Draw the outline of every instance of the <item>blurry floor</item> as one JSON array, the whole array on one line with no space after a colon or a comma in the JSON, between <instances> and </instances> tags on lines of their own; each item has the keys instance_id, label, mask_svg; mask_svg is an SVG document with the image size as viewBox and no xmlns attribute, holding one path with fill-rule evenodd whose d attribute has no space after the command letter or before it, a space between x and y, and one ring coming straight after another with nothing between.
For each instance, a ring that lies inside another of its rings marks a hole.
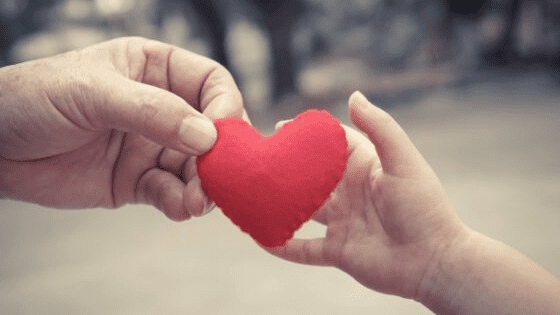
<instances>
[{"instance_id":1,"label":"blurry floor","mask_svg":"<svg viewBox=\"0 0 560 315\"><path fill-rule=\"evenodd\" d=\"M22 203L2 200L0 204L0 314L338 314L432 314L417 303L369 291L336 269L303 266L279 260L264 252L217 210L205 217L182 223L172 222L150 207L134 205L115 210L58 211ZM560 274L560 127L560 91L548 77L536 75L519 78L494 79L471 85L422 93L406 103L389 110L400 123L441 178L460 216L469 226L515 247L554 273ZM291 113L272 113L253 117L254 123L267 133L273 128L269 122ZM332 113L348 124L345 103L337 99L338 106L331 108ZM305 226L299 235L316 237L323 229L312 223Z\"/></svg>"}]
</instances>

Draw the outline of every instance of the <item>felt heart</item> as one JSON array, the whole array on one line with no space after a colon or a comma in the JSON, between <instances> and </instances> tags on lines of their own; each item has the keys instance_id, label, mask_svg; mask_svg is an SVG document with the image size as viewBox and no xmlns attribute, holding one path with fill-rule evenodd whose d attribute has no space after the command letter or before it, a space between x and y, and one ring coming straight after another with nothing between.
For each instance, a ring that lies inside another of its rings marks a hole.
<instances>
[{"instance_id":1,"label":"felt heart","mask_svg":"<svg viewBox=\"0 0 560 315\"><path fill-rule=\"evenodd\" d=\"M198 174L205 192L231 221L263 246L272 247L283 245L303 223L310 219L314 212L320 208L342 177L347 164L347 144L345 132L338 121L325 111L310 110L301 114L278 130L274 135L265 137L243 120L235 118L218 119L214 121L218 136L214 148L197 158Z\"/></svg>"}]
</instances>

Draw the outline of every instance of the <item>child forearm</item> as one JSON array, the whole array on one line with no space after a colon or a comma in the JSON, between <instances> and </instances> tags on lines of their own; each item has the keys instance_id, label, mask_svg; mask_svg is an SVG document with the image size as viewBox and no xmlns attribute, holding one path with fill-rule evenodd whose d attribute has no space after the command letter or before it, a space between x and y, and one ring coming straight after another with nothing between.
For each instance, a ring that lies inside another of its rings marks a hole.
<instances>
[{"instance_id":1,"label":"child forearm","mask_svg":"<svg viewBox=\"0 0 560 315\"><path fill-rule=\"evenodd\" d=\"M418 300L437 314L560 314L560 280L542 267L511 247L476 232L470 232L461 246L448 247L427 273L419 292Z\"/></svg>"}]
</instances>

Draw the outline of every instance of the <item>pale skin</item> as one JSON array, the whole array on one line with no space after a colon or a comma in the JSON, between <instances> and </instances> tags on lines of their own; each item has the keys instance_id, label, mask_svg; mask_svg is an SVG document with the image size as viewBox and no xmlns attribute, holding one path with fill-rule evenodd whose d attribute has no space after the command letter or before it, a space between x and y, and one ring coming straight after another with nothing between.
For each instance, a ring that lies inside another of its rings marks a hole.
<instances>
[{"instance_id":1,"label":"pale skin","mask_svg":"<svg viewBox=\"0 0 560 315\"><path fill-rule=\"evenodd\" d=\"M323 206L313 218L327 227L325 237L311 240L291 239L284 246L265 249L273 254L290 261L313 265L334 266L346 272L366 287L381 292L417 300L438 314L560 314L560 279L512 248L469 229L457 216L437 177L403 130L389 114L371 104L358 91L350 97L348 109L353 124L366 134L368 138L345 125L349 148L346 174Z\"/></svg>"},{"instance_id":2,"label":"pale skin","mask_svg":"<svg viewBox=\"0 0 560 315\"><path fill-rule=\"evenodd\" d=\"M214 61L179 48L145 38L120 38L76 51L0 69L0 135L0 196L44 205L49 207L74 209L100 207L115 208L128 203L144 203L153 205L173 220L179 221L208 212L213 206L202 191L196 171L195 158L212 147L216 139L216 132L211 119L231 116L247 118L240 93L230 73Z\"/></svg>"},{"instance_id":3,"label":"pale skin","mask_svg":"<svg viewBox=\"0 0 560 315\"><path fill-rule=\"evenodd\" d=\"M122 38L54 57L25 63L0 69L0 196L58 208L115 208L127 203L144 203L154 205L170 218L179 221L204 214L212 208L212 203L203 194L196 171L195 157L209 150L215 142L216 133L211 123L212 119L231 116L247 118L239 91L230 74L215 62L179 48L140 38ZM285 246L266 249L275 255L294 262L338 267L370 289L419 301L438 314L560 314L560 283L559 279L514 249L467 228L453 210L437 177L403 130L390 115L370 103L359 93L354 93L349 99L349 113L354 125L368 137L345 125L349 148L347 169L344 177L314 218L327 226L326 237L312 240L292 239Z\"/></svg>"}]
</instances>

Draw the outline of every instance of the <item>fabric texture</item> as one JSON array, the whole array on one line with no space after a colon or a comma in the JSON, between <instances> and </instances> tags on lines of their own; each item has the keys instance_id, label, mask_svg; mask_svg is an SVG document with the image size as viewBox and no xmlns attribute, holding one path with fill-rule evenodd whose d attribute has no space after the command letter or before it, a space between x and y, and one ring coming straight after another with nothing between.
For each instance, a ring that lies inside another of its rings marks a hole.
<instances>
[{"instance_id":1,"label":"fabric texture","mask_svg":"<svg viewBox=\"0 0 560 315\"><path fill-rule=\"evenodd\" d=\"M205 154L197 158L197 167L202 186L205 192L231 221L264 247L273 247L282 245L319 209L342 178L347 164L347 142L344 130L338 121L325 111L309 110L296 117L293 121L286 124L273 135L265 137L246 122L237 118L218 119L214 122L217 129L218 136L215 146Z\"/></svg>"}]
</instances>

